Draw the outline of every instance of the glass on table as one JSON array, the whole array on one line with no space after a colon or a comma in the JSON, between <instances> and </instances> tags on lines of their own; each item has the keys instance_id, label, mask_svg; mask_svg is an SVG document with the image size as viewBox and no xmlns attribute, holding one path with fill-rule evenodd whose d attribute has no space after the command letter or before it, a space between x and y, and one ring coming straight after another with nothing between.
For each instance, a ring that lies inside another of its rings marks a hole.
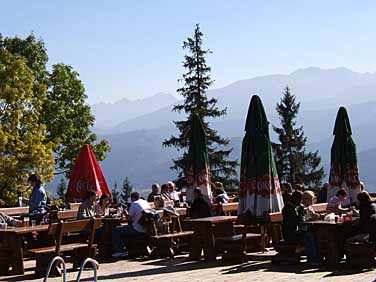
<instances>
[{"instance_id":1,"label":"glass on table","mask_svg":"<svg viewBox=\"0 0 376 282\"><path fill-rule=\"evenodd\" d=\"M24 217L23 220L23 226L25 227L29 226L29 219L30 221L29 217Z\"/></svg>"},{"instance_id":2,"label":"glass on table","mask_svg":"<svg viewBox=\"0 0 376 282\"><path fill-rule=\"evenodd\" d=\"M36 226L36 220L31 220L31 225L32 227Z\"/></svg>"}]
</instances>

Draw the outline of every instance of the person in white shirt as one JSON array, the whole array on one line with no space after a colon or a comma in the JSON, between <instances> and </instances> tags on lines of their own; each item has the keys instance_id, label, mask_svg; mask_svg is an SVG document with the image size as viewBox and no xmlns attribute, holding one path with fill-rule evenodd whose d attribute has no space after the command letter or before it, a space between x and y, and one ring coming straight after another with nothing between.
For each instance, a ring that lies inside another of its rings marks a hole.
<instances>
[{"instance_id":1,"label":"person in white shirt","mask_svg":"<svg viewBox=\"0 0 376 282\"><path fill-rule=\"evenodd\" d=\"M113 237L113 257L121 257L126 255L123 248L127 245L132 244L132 241L138 237L144 236L148 229L139 222L142 217L143 211L151 208L148 202L140 198L139 192L133 192L130 197L132 202L128 212L129 225L119 227L114 230Z\"/></svg>"},{"instance_id":2,"label":"person in white shirt","mask_svg":"<svg viewBox=\"0 0 376 282\"><path fill-rule=\"evenodd\" d=\"M180 200L180 193L176 191L176 186L174 182L170 181L167 183L168 187L168 194L171 200L173 200L175 202L179 202Z\"/></svg>"}]
</instances>

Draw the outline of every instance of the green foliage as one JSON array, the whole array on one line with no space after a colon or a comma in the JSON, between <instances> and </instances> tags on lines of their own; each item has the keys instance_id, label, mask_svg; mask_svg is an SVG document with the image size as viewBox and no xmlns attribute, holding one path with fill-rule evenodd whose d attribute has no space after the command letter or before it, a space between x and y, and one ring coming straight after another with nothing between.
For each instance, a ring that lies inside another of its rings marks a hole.
<instances>
[{"instance_id":1,"label":"green foliage","mask_svg":"<svg viewBox=\"0 0 376 282\"><path fill-rule=\"evenodd\" d=\"M323 167L319 167L321 159L317 152L306 152L305 147L307 139L304 135L303 127L296 127L296 118L299 111L300 103L297 103L295 96L291 94L290 90L287 86L283 92L283 96L281 99L280 103L277 104L276 109L280 117L281 127L272 126L274 130L277 134L279 139L280 144L274 143L272 145L274 150L277 169L280 181L283 183L288 182L293 185L297 183L303 183L308 189L316 189L322 186L322 180L325 175Z\"/></svg>"},{"instance_id":2,"label":"green foliage","mask_svg":"<svg viewBox=\"0 0 376 282\"><path fill-rule=\"evenodd\" d=\"M53 65L51 73L47 71L48 54L43 41L37 38L32 34L24 39L16 37L4 39L0 33L0 81L0 136L0 187L5 190L0 196L0 205L5 202L10 205L15 203L25 177L28 173L33 172L40 174L47 181L51 180L56 165L55 173L63 173L68 176L79 151L84 144L90 144L98 160L103 160L110 149L107 141L96 142L96 135L90 131L95 119L91 114L89 106L85 104L86 96L82 82L78 78L78 73L74 71L72 67L62 64Z\"/></svg>"},{"instance_id":3,"label":"green foliage","mask_svg":"<svg viewBox=\"0 0 376 282\"><path fill-rule=\"evenodd\" d=\"M179 179L176 181L181 182L184 177L185 166L189 144L189 118L191 114L196 113L200 115L207 137L207 142L210 168L211 172L211 180L223 182L226 187L237 185L236 174L237 161L229 161L228 157L232 150L225 147L230 143L228 139L220 137L217 131L211 128L209 124L208 119L220 117L226 115L226 109L219 109L216 105L218 100L213 97L209 98L206 94L206 90L214 83L210 77L211 68L206 63L206 55L213 53L209 50L202 49L202 39L203 35L198 24L195 29L193 38L189 38L183 42L183 49L187 49L190 53L184 57L183 67L188 71L182 77L181 81L185 82L183 86L176 91L184 97L184 103L173 106L173 111L180 113L183 111L186 115L186 119L181 121L173 121L180 132L178 136L172 136L163 142L163 146L175 147L179 150L183 150L183 155L179 158L173 160L174 165L170 168L177 171Z\"/></svg>"},{"instance_id":4,"label":"green foliage","mask_svg":"<svg viewBox=\"0 0 376 282\"><path fill-rule=\"evenodd\" d=\"M65 193L66 195L67 184L64 178L61 178L59 183L56 189L56 192L59 197L59 199L61 199L64 204L65 200Z\"/></svg>"},{"instance_id":5,"label":"green foliage","mask_svg":"<svg viewBox=\"0 0 376 282\"><path fill-rule=\"evenodd\" d=\"M129 177L125 177L124 181L123 182L122 188L120 196L120 202L123 204L127 204L130 197L130 195L132 192L133 188L128 178Z\"/></svg>"},{"instance_id":6,"label":"green foliage","mask_svg":"<svg viewBox=\"0 0 376 282\"><path fill-rule=\"evenodd\" d=\"M0 205L15 205L19 191L24 190L24 185L28 174L32 172L40 174L45 180L50 180L53 176L53 150L54 144L46 139L46 125L39 123L40 115L44 101L38 97L34 95L34 75L32 70L27 66L24 58L20 56L12 54L4 48L0 48L0 185L2 193L0 195ZM39 85L39 89L43 89L44 85Z\"/></svg>"},{"instance_id":7,"label":"green foliage","mask_svg":"<svg viewBox=\"0 0 376 282\"><path fill-rule=\"evenodd\" d=\"M56 170L60 173L64 173L68 177L71 170L74 164L73 160L75 159L84 144L90 144L99 161L103 160L106 154L110 149L108 142L104 140L97 144L94 144L96 137L90 130L94 123L94 116L91 115L90 106L85 104L86 96L84 87L82 83L78 78L78 73L74 71L72 67L62 64L57 64L52 67L52 71L48 78L49 86L47 93L47 98L43 106L43 111L42 122L48 127L48 140L58 145L55 150L55 154Z\"/></svg>"}]
</instances>

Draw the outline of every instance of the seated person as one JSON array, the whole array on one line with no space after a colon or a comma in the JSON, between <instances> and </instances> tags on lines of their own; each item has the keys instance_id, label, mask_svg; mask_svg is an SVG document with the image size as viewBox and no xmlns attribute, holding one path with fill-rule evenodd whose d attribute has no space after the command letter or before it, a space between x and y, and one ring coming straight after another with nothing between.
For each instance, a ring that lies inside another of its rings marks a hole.
<instances>
[{"instance_id":1,"label":"seated person","mask_svg":"<svg viewBox=\"0 0 376 282\"><path fill-rule=\"evenodd\" d=\"M152 192L148 195L147 200L149 202L154 202L154 198L155 196L159 196L160 195L159 190L159 185L157 183L153 183L155 184L152 184Z\"/></svg>"},{"instance_id":2,"label":"seated person","mask_svg":"<svg viewBox=\"0 0 376 282\"><path fill-rule=\"evenodd\" d=\"M283 236L285 241L295 241L304 244L307 255L308 262L315 265L319 263L316 245L313 233L304 228L303 224L303 220L304 208L302 204L303 193L300 191L296 191L292 193L292 194L289 202L285 204L284 208L282 209L283 221ZM296 249L299 250L300 246Z\"/></svg>"},{"instance_id":3,"label":"seated person","mask_svg":"<svg viewBox=\"0 0 376 282\"><path fill-rule=\"evenodd\" d=\"M283 226L282 230L283 234L284 241L300 241L302 238L301 233L298 229L298 225L303 221L304 212L304 208L301 203L303 194L299 191L296 191L291 194L290 201L285 204L282 210L283 220Z\"/></svg>"},{"instance_id":4,"label":"seated person","mask_svg":"<svg viewBox=\"0 0 376 282\"><path fill-rule=\"evenodd\" d=\"M180 194L177 190L176 192L176 186L174 182L170 181L167 183L168 187L168 194L170 198L170 199L174 201L175 206L179 206L180 204Z\"/></svg>"},{"instance_id":5,"label":"seated person","mask_svg":"<svg viewBox=\"0 0 376 282\"><path fill-rule=\"evenodd\" d=\"M304 191L302 197L302 201L304 208L304 213L307 219L312 220L316 220L320 218L320 215L313 210L312 205L316 203L316 197L313 191L309 190L305 190L307 191Z\"/></svg>"},{"instance_id":6,"label":"seated person","mask_svg":"<svg viewBox=\"0 0 376 282\"><path fill-rule=\"evenodd\" d=\"M216 195L215 197L214 204L224 203L228 203L229 198L227 194L226 195L223 189L224 188L217 187L215 190L215 195Z\"/></svg>"},{"instance_id":7,"label":"seated person","mask_svg":"<svg viewBox=\"0 0 376 282\"><path fill-rule=\"evenodd\" d=\"M200 188L195 188L194 191L194 199L192 205L190 209L191 213L191 218L197 218L210 217L211 215L211 207L209 203L209 200L205 199L203 194L202 193Z\"/></svg>"},{"instance_id":8,"label":"seated person","mask_svg":"<svg viewBox=\"0 0 376 282\"><path fill-rule=\"evenodd\" d=\"M30 220L34 219L39 223L40 221L43 217L46 212L45 208L47 204L47 197L46 192L43 186L42 187L42 182L41 177L35 174L33 174L28 177L27 181L32 188L32 191L29 199L23 198L22 200L24 204L29 205Z\"/></svg>"},{"instance_id":9,"label":"seated person","mask_svg":"<svg viewBox=\"0 0 376 282\"><path fill-rule=\"evenodd\" d=\"M96 192L92 191L88 191L87 194L86 198L82 203L79 208L77 216L77 219L82 219L91 218L95 216L95 211L94 207L96 202Z\"/></svg>"},{"instance_id":10,"label":"seated person","mask_svg":"<svg viewBox=\"0 0 376 282\"><path fill-rule=\"evenodd\" d=\"M124 246L132 244L132 240L145 235L147 231L147 227L139 223L139 222L143 215L143 211L151 208L148 202L140 198L139 192L132 192L130 197L132 202L128 212L128 216L129 224L124 226L118 227L114 229L113 238L113 250L114 252L113 257L118 257L125 256L124 250Z\"/></svg>"},{"instance_id":11,"label":"seated person","mask_svg":"<svg viewBox=\"0 0 376 282\"><path fill-rule=\"evenodd\" d=\"M353 209L347 208L343 208L342 205L345 201L347 198L347 193L344 189L340 189L336 194L337 195L328 200L327 211L329 212L333 212L333 213L341 215L341 214L346 213L352 210Z\"/></svg>"},{"instance_id":12,"label":"seated person","mask_svg":"<svg viewBox=\"0 0 376 282\"><path fill-rule=\"evenodd\" d=\"M329 185L329 183L325 183L321 189L317 192L317 203L326 203L327 201L327 192Z\"/></svg>"},{"instance_id":13,"label":"seated person","mask_svg":"<svg viewBox=\"0 0 376 282\"><path fill-rule=\"evenodd\" d=\"M161 195L163 200L166 201L170 201L173 199L170 196L169 192L168 191L169 187L168 184L162 184L161 189Z\"/></svg>"},{"instance_id":14,"label":"seated person","mask_svg":"<svg viewBox=\"0 0 376 282\"><path fill-rule=\"evenodd\" d=\"M19 227L23 226L21 221L20 221L9 216L1 212L0 213L0 223L5 223L9 226Z\"/></svg>"},{"instance_id":15,"label":"seated person","mask_svg":"<svg viewBox=\"0 0 376 282\"><path fill-rule=\"evenodd\" d=\"M290 199L292 192L292 186L291 184L287 182L282 185L282 193L283 201L284 203L288 203Z\"/></svg>"},{"instance_id":16,"label":"seated person","mask_svg":"<svg viewBox=\"0 0 376 282\"><path fill-rule=\"evenodd\" d=\"M370 224L373 219L372 218L376 213L376 204L372 202L372 200L369 194L370 193L363 191L365 192L361 192L357 195L357 199L359 203L358 207L359 211L359 229L360 233L369 233L371 224Z\"/></svg>"},{"instance_id":17,"label":"seated person","mask_svg":"<svg viewBox=\"0 0 376 282\"><path fill-rule=\"evenodd\" d=\"M109 215L109 211L110 199L109 195L105 194L102 194L99 201L95 206L94 210L95 214L95 216L100 217Z\"/></svg>"}]
</instances>

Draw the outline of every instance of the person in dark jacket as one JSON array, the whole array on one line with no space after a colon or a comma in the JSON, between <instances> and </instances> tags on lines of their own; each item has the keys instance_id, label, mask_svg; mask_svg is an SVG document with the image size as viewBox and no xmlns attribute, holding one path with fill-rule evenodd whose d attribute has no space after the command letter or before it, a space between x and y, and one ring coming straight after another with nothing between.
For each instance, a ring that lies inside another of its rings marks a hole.
<instances>
[{"instance_id":1,"label":"person in dark jacket","mask_svg":"<svg viewBox=\"0 0 376 282\"><path fill-rule=\"evenodd\" d=\"M204 198L204 196L201 191L200 188L195 188L194 191L194 197L195 197L191 207L191 218L197 218L210 217L211 215L211 208L208 200Z\"/></svg>"},{"instance_id":2,"label":"person in dark jacket","mask_svg":"<svg viewBox=\"0 0 376 282\"><path fill-rule=\"evenodd\" d=\"M282 210L283 220L283 235L285 241L293 241L298 242L304 246L304 248L300 247L296 248L298 252L300 249L305 249L307 256L307 260L310 264L317 265L319 261L316 244L313 233L305 228L303 224L304 208L302 204L303 194L302 192L297 190L292 193L290 200L284 207Z\"/></svg>"},{"instance_id":3,"label":"person in dark jacket","mask_svg":"<svg viewBox=\"0 0 376 282\"><path fill-rule=\"evenodd\" d=\"M362 233L370 233L371 222L372 220L372 216L376 214L376 204L371 202L373 201L368 193L368 192L363 191L365 192L361 192L357 195L357 199L359 203L358 207L359 211L359 232Z\"/></svg>"},{"instance_id":4,"label":"person in dark jacket","mask_svg":"<svg viewBox=\"0 0 376 282\"><path fill-rule=\"evenodd\" d=\"M283 237L285 241L299 241L302 239L302 235L298 228L303 220L304 212L304 208L302 204L303 193L299 191L296 191L291 194L290 200L287 202L282 210L283 220Z\"/></svg>"}]
</instances>

